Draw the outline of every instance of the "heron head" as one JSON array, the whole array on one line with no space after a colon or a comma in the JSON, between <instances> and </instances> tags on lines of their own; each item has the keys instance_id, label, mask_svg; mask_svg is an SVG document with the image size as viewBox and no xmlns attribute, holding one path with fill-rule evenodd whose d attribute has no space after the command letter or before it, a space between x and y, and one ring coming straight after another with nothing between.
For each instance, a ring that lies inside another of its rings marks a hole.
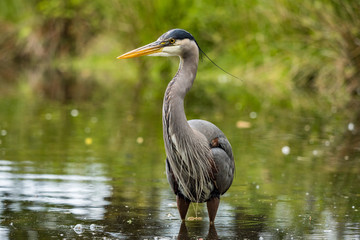
<instances>
[{"instance_id":1,"label":"heron head","mask_svg":"<svg viewBox=\"0 0 360 240\"><path fill-rule=\"evenodd\" d=\"M199 48L193 36L188 32L182 29L172 29L160 36L156 41L141 47L128 52L116 58L124 59L142 56L146 55L151 56L166 56L164 57L173 56L179 56L183 57L184 56L195 47L199 50Z\"/></svg>"}]
</instances>

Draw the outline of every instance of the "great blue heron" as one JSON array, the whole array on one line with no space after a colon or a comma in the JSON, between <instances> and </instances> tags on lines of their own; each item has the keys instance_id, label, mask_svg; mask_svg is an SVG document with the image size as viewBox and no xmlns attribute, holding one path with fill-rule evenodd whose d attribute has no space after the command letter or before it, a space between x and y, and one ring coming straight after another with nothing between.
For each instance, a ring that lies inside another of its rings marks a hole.
<instances>
[{"instance_id":1,"label":"great blue heron","mask_svg":"<svg viewBox=\"0 0 360 240\"><path fill-rule=\"evenodd\" d=\"M200 49L194 37L187 31L180 29L173 29L165 33L154 42L126 53L118 57L118 59L126 59L145 55L154 56L179 56L180 60L179 69L168 85L164 96L162 116L163 132L166 154L166 168L167 178L170 185L177 197L177 206L182 220L184 221L189 207L190 202L207 202L207 206L210 223L214 223L220 200L220 195L224 194L232 184L235 166L231 145L221 130L213 124L204 120L193 120L187 121L184 109L184 99L186 94L192 86L196 76L199 58Z\"/></svg>"}]
</instances>

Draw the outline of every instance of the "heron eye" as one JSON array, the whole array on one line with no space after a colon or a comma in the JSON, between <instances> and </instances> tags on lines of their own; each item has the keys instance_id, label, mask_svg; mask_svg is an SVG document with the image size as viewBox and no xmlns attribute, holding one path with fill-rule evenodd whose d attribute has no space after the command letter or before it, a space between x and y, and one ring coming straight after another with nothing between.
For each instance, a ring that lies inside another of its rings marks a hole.
<instances>
[{"instance_id":1,"label":"heron eye","mask_svg":"<svg viewBox=\"0 0 360 240\"><path fill-rule=\"evenodd\" d=\"M173 38L169 40L170 45L171 44L174 44L175 42L175 38L174 40Z\"/></svg>"}]
</instances>

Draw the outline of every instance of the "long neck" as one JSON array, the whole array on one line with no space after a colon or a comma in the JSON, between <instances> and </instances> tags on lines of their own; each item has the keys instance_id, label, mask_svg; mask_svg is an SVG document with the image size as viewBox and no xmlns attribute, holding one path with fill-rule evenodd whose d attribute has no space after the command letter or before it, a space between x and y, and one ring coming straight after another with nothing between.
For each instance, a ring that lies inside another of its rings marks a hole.
<instances>
[{"instance_id":1,"label":"long neck","mask_svg":"<svg viewBox=\"0 0 360 240\"><path fill-rule=\"evenodd\" d=\"M198 63L198 53L184 57L180 57L180 62L178 71L172 80L168 85L165 93L163 105L163 116L164 138L166 133L170 135L174 133L186 133L191 134L191 130L189 125L188 125L184 109L184 99L186 94L192 86L196 75Z\"/></svg>"},{"instance_id":2,"label":"long neck","mask_svg":"<svg viewBox=\"0 0 360 240\"><path fill-rule=\"evenodd\" d=\"M198 50L195 54L186 56L181 58L178 72L169 84L165 93L163 107L163 134L167 159L176 183L178 184L180 192L188 199L194 202L204 201L212 190L209 184L211 177L213 162L212 153L205 137L197 132L192 130L187 121L184 109L184 100L186 93L190 90L196 75L198 60Z\"/></svg>"}]
</instances>

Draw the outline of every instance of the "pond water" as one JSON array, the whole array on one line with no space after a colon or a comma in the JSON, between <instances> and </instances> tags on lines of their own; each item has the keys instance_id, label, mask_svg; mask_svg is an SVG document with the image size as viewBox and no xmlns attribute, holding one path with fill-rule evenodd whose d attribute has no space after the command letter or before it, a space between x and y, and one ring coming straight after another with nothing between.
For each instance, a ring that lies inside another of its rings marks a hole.
<instances>
[{"instance_id":1,"label":"pond water","mask_svg":"<svg viewBox=\"0 0 360 240\"><path fill-rule=\"evenodd\" d=\"M161 125L161 99L151 107L133 112L115 104L77 104L61 105L57 103L26 100L1 99L0 107L0 239L360 239L360 162L357 132L358 124L341 119L335 121L333 116L324 116L303 112L273 111L245 112L226 110L213 110L207 115L188 114L207 119L217 124L227 135L233 147L236 163L236 175L232 187L222 198L214 227L209 228L206 208L201 204L191 206L185 225L180 222L174 196L166 180Z\"/></svg>"}]
</instances>

